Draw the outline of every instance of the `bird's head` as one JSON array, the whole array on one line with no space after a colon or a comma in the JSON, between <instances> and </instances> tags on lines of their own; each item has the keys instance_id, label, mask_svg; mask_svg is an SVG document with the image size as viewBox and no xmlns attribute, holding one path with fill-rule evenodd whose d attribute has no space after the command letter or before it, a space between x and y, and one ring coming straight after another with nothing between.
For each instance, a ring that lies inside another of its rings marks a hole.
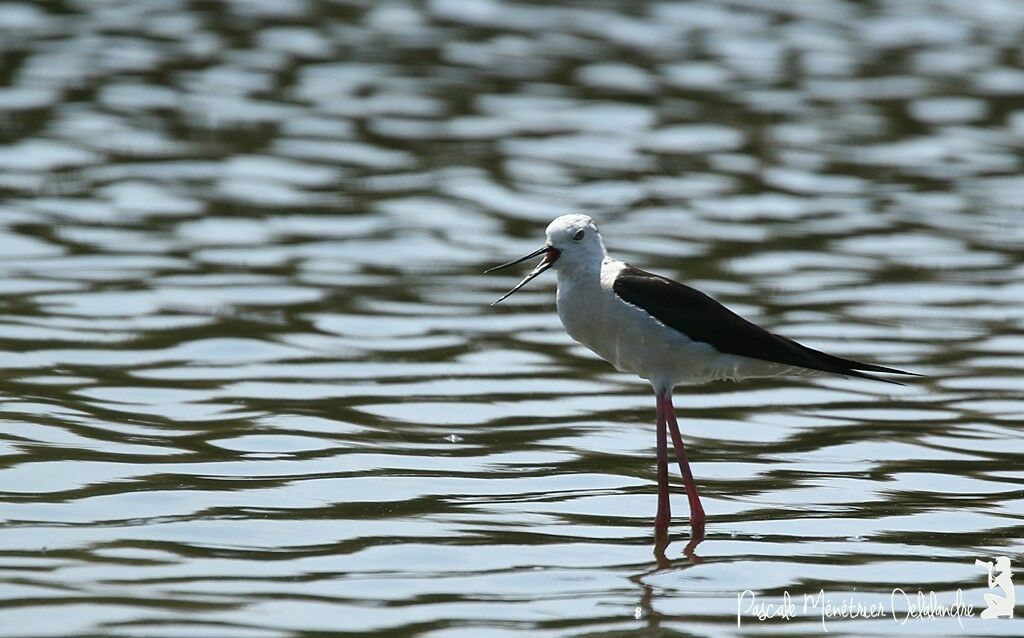
<instances>
[{"instance_id":1,"label":"bird's head","mask_svg":"<svg viewBox=\"0 0 1024 638\"><path fill-rule=\"evenodd\" d=\"M558 259L554 264L555 270L569 271L589 265L599 265L606 255L604 243L592 218L579 214L560 216L552 221L546 229L547 245L559 251Z\"/></svg>"},{"instance_id":2,"label":"bird's head","mask_svg":"<svg viewBox=\"0 0 1024 638\"><path fill-rule=\"evenodd\" d=\"M492 272L543 255L544 259L522 281L491 305L497 304L524 286L547 269L553 267L561 273L573 272L588 266L599 267L606 254L604 243L593 220L589 216L578 214L571 214L558 217L549 224L546 230L547 242L543 247L523 257L490 269L484 272Z\"/></svg>"}]
</instances>

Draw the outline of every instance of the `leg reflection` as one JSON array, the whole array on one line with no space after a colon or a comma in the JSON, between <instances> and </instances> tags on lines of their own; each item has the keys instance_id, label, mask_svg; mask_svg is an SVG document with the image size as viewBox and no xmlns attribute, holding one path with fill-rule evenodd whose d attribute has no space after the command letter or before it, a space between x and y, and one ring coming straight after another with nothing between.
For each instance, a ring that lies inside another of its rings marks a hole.
<instances>
[{"instance_id":1,"label":"leg reflection","mask_svg":"<svg viewBox=\"0 0 1024 638\"><path fill-rule=\"evenodd\" d=\"M672 560L667 557L666 551L670 542L668 530L656 529L653 549L653 553L656 563L656 569L665 569L673 566ZM683 557L687 559L689 563L694 565L701 564L704 559L696 553L697 548L705 539L705 534L703 529L695 530L689 541L683 550Z\"/></svg>"},{"instance_id":2,"label":"leg reflection","mask_svg":"<svg viewBox=\"0 0 1024 638\"><path fill-rule=\"evenodd\" d=\"M653 607L656 600L654 587L644 582L647 576L672 569L686 569L703 562L703 558L696 554L696 548L704 539L704 533L693 536L683 550L683 559L670 559L666 553L670 543L669 532L664 529L656 529L654 537L653 554L655 561L653 565L641 572L629 577L630 581L635 583L640 589L640 598L634 608L634 617L638 620L645 620L647 631L642 635L659 635L655 632L650 631L659 629L662 618L662 614Z\"/></svg>"}]
</instances>

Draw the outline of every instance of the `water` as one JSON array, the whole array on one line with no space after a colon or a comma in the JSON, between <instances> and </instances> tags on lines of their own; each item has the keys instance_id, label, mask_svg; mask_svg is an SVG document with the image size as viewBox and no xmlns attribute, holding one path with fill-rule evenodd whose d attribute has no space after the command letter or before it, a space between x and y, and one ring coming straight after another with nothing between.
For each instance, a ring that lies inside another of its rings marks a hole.
<instances>
[{"instance_id":1,"label":"water","mask_svg":"<svg viewBox=\"0 0 1024 638\"><path fill-rule=\"evenodd\" d=\"M973 560L1005 555L1024 566L1024 381L1024 178L1024 6L1014 0L955 2L499 2L481 0L208 2L67 0L0 5L0 635L311 636L329 633L437 637L783 633L820 634L821 618L801 612L804 592L889 605L892 589L934 591L947 605L961 588L976 617L895 623L891 618L828 621L831 635L956 634L1021 635L1021 620L980 621L987 581ZM758 322L817 347L926 374L905 388L833 378L727 382L676 392L684 434L709 517L708 538L687 558L686 498L676 486L671 544L657 552L650 529L655 506L653 399L642 383L614 371L565 336L553 311L552 278L545 276L498 308L487 307L520 273L480 276L485 267L537 248L548 219L579 210L596 216L613 252L637 265L693 283ZM766 602L791 594L801 613L789 621L736 623L737 595L748 589Z\"/></svg>"}]
</instances>

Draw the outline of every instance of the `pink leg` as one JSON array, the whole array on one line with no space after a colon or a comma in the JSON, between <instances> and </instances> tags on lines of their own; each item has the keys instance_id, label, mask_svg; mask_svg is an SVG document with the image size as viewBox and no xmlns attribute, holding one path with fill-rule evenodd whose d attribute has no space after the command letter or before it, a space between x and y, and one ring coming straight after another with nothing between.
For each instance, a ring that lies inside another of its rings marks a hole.
<instances>
[{"instance_id":1,"label":"pink leg","mask_svg":"<svg viewBox=\"0 0 1024 638\"><path fill-rule=\"evenodd\" d=\"M654 523L656 531L662 531L667 530L671 518L669 494L667 437L667 426L666 415L659 399L657 410L657 450L658 502L658 508Z\"/></svg>"},{"instance_id":2,"label":"pink leg","mask_svg":"<svg viewBox=\"0 0 1024 638\"><path fill-rule=\"evenodd\" d=\"M701 503L698 490L694 481L678 425L670 393L665 393L659 397L660 410L668 424L671 434L674 448L683 478L690 508L690 523L695 536L703 537L706 519L705 513Z\"/></svg>"}]
</instances>

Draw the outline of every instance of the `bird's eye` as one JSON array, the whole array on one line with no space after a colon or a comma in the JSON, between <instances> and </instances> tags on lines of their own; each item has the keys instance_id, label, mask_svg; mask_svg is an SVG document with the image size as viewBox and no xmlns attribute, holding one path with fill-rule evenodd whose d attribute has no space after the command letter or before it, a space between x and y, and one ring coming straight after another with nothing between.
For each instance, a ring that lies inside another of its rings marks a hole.
<instances>
[{"instance_id":1,"label":"bird's eye","mask_svg":"<svg viewBox=\"0 0 1024 638\"><path fill-rule=\"evenodd\" d=\"M582 240L585 235L585 230L581 229L574 234L572 238L574 241L578 241Z\"/></svg>"}]
</instances>

